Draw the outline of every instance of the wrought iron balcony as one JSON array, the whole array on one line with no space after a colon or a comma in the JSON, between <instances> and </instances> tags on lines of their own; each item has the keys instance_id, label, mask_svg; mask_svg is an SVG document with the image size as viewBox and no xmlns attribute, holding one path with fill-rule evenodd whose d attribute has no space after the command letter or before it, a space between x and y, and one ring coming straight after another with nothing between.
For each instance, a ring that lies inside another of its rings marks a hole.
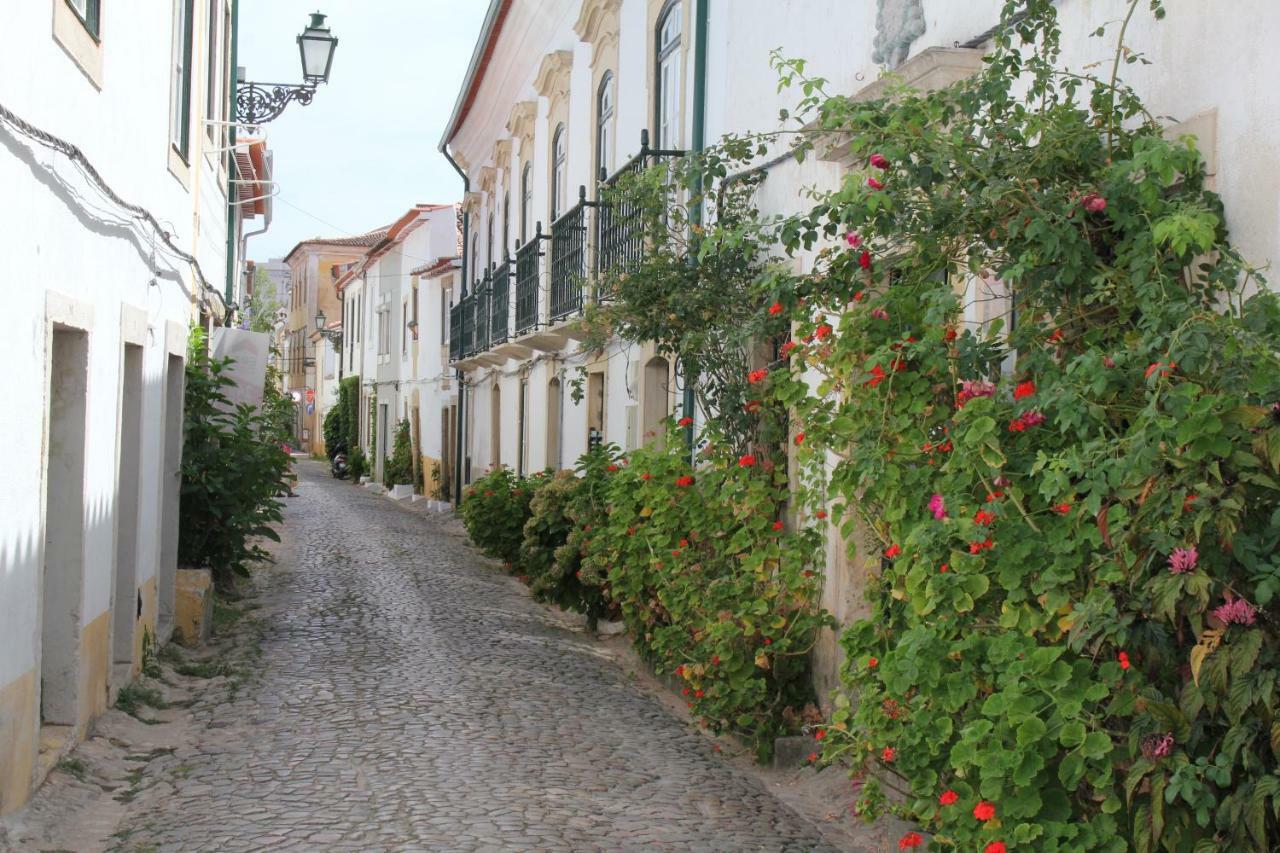
<instances>
[{"instance_id":1,"label":"wrought iron balcony","mask_svg":"<svg viewBox=\"0 0 1280 853\"><path fill-rule=\"evenodd\" d=\"M492 284L490 273L486 272L484 277L478 285L473 298L474 324L475 331L472 351L467 355L473 355L486 351L490 345L490 308Z\"/></svg>"},{"instance_id":2,"label":"wrought iron balcony","mask_svg":"<svg viewBox=\"0 0 1280 853\"><path fill-rule=\"evenodd\" d=\"M605 198L594 203L596 210L596 240L595 271L597 275L623 270L638 263L643 257L645 250L643 212L638 205L622 200ZM609 177L602 174L602 188L606 193L615 187L625 176L639 174L659 159L682 156L685 152L676 150L650 150L648 130L642 130L640 152Z\"/></svg>"},{"instance_id":3,"label":"wrought iron balcony","mask_svg":"<svg viewBox=\"0 0 1280 853\"><path fill-rule=\"evenodd\" d=\"M462 315L462 304L460 302L451 306L449 310L449 362L455 362L463 358L462 339L463 324L461 319Z\"/></svg>"},{"instance_id":4,"label":"wrought iron balcony","mask_svg":"<svg viewBox=\"0 0 1280 853\"><path fill-rule=\"evenodd\" d=\"M549 320L554 323L581 311L583 302L583 289L587 268L587 205L585 187L580 187L578 203L558 218L551 226L551 292Z\"/></svg>"},{"instance_id":5,"label":"wrought iron balcony","mask_svg":"<svg viewBox=\"0 0 1280 853\"><path fill-rule=\"evenodd\" d=\"M505 259L492 270L491 277L489 313L489 335L490 347L507 342L509 335L511 260Z\"/></svg>"},{"instance_id":6,"label":"wrought iron balcony","mask_svg":"<svg viewBox=\"0 0 1280 853\"><path fill-rule=\"evenodd\" d=\"M459 302L461 334L460 351L462 359L469 357L475 353L475 295L468 295Z\"/></svg>"},{"instance_id":7,"label":"wrought iron balcony","mask_svg":"<svg viewBox=\"0 0 1280 853\"><path fill-rule=\"evenodd\" d=\"M534 238L517 248L516 263L516 294L514 334L518 337L533 331L538 323L538 297L540 289L541 251L542 242L547 238L541 232L541 222L537 222Z\"/></svg>"}]
</instances>

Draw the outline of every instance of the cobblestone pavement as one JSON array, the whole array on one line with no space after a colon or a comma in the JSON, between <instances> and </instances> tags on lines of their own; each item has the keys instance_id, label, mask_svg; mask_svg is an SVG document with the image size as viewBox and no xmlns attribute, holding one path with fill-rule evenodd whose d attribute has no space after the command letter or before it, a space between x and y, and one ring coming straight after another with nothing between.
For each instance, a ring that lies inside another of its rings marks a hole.
<instances>
[{"instance_id":1,"label":"cobblestone pavement","mask_svg":"<svg viewBox=\"0 0 1280 853\"><path fill-rule=\"evenodd\" d=\"M124 849L236 851L249 850L827 850L814 828L713 752L710 743L630 683L594 642L528 598L515 581L495 570L439 520L395 506L386 498L331 480L320 464L301 462L298 496L288 501L285 545L262 593L270 611L262 641L261 673L229 703L196 705L196 717L216 733L183 762L171 794L136 805L125 826Z\"/></svg>"}]
</instances>

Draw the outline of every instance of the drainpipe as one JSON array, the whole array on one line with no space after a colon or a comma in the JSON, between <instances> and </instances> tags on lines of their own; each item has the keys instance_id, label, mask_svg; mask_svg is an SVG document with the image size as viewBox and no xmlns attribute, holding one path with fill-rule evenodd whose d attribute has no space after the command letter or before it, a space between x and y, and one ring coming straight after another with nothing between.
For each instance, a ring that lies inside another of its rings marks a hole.
<instances>
[{"instance_id":1,"label":"drainpipe","mask_svg":"<svg viewBox=\"0 0 1280 853\"><path fill-rule=\"evenodd\" d=\"M458 400L455 430L455 449L453 497L455 506L460 506L461 502L464 439L465 403L466 390L461 370L454 370L458 391ZM462 243L461 252L462 256L460 292L465 289L468 275L468 255L467 248L469 229L469 212L464 210ZM469 192L470 182L469 177L459 166L449 153L447 146L442 145L440 149L445 158L463 180L464 195Z\"/></svg>"},{"instance_id":2,"label":"drainpipe","mask_svg":"<svg viewBox=\"0 0 1280 853\"><path fill-rule=\"evenodd\" d=\"M705 149L705 117L706 101L708 28L709 24L709 0L697 0L695 8L694 80L691 148L696 155ZM696 376L684 375L684 415L693 418L696 401L694 387ZM702 201L700 197L691 213L691 223L700 226L703 216ZM686 444L693 453L694 428L691 424L685 428ZM697 191L701 196L701 185Z\"/></svg>"},{"instance_id":3,"label":"drainpipe","mask_svg":"<svg viewBox=\"0 0 1280 853\"><path fill-rule=\"evenodd\" d=\"M227 238L227 267L225 297L225 302L229 305L233 302L234 287L238 265L236 257L236 223L237 213L236 194L230 185L228 191ZM230 65L233 77L230 82L232 88L230 102L232 114L234 116L236 96L236 88L238 84L238 10L239 0L231 0ZM228 125L227 134L227 156L234 165L234 147L236 143L237 126L233 123ZM234 174L234 167L228 170L230 183L230 175Z\"/></svg>"}]
</instances>

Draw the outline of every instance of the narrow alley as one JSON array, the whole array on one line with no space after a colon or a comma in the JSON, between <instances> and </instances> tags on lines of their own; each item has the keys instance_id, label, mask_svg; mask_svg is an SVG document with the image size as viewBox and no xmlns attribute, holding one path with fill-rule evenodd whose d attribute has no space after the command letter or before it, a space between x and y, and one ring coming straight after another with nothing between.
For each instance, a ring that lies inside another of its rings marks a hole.
<instances>
[{"instance_id":1,"label":"narrow alley","mask_svg":"<svg viewBox=\"0 0 1280 853\"><path fill-rule=\"evenodd\" d=\"M711 751L713 746L632 685L616 665L600 657L595 644L530 600L513 579L484 566L462 539L441 531L442 521L407 511L387 499L333 480L315 463L300 463L298 496L289 500L279 564L266 572L263 598L274 613L262 641L261 670L232 703L196 707L207 743L186 760L173 792L128 815L120 836L126 849L234 851L264 849L349 850L827 850L805 822Z\"/></svg>"}]
</instances>

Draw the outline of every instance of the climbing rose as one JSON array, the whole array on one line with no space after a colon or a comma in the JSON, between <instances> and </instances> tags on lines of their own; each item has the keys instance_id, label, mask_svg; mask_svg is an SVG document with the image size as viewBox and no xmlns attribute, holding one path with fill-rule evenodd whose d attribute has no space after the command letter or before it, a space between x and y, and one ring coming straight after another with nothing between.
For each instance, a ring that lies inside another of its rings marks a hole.
<instances>
[{"instance_id":1,"label":"climbing rose","mask_svg":"<svg viewBox=\"0 0 1280 853\"><path fill-rule=\"evenodd\" d=\"M900 850L904 850L921 846L923 843L923 838L919 833L913 832L909 832L900 839L898 846Z\"/></svg>"},{"instance_id":2,"label":"climbing rose","mask_svg":"<svg viewBox=\"0 0 1280 853\"><path fill-rule=\"evenodd\" d=\"M988 526L995 521L995 515L984 510L979 510L974 517L974 521L978 524L984 526Z\"/></svg>"},{"instance_id":3,"label":"climbing rose","mask_svg":"<svg viewBox=\"0 0 1280 853\"><path fill-rule=\"evenodd\" d=\"M961 389L956 395L956 402L957 408L963 408L966 403L973 399L981 397L990 397L994 395L996 388L994 384L983 380L962 380Z\"/></svg>"},{"instance_id":4,"label":"climbing rose","mask_svg":"<svg viewBox=\"0 0 1280 853\"><path fill-rule=\"evenodd\" d=\"M958 799L958 793L951 789L948 789L941 794L939 798L939 803L944 806L953 805Z\"/></svg>"},{"instance_id":5,"label":"climbing rose","mask_svg":"<svg viewBox=\"0 0 1280 853\"><path fill-rule=\"evenodd\" d=\"M1087 212L1094 213L1099 213L1106 209L1107 205L1107 199L1096 192L1090 192L1083 197L1082 203Z\"/></svg>"},{"instance_id":6,"label":"climbing rose","mask_svg":"<svg viewBox=\"0 0 1280 853\"><path fill-rule=\"evenodd\" d=\"M756 463L756 457L752 454L743 454L739 460L739 466L745 468L753 467Z\"/></svg>"},{"instance_id":7,"label":"climbing rose","mask_svg":"<svg viewBox=\"0 0 1280 853\"><path fill-rule=\"evenodd\" d=\"M824 729L817 729L814 734L814 739L819 741L825 738L826 734Z\"/></svg>"},{"instance_id":8,"label":"climbing rose","mask_svg":"<svg viewBox=\"0 0 1280 853\"><path fill-rule=\"evenodd\" d=\"M825 323L823 323L816 328L815 333L818 340L822 340L831 334L833 330L831 326Z\"/></svg>"},{"instance_id":9,"label":"climbing rose","mask_svg":"<svg viewBox=\"0 0 1280 853\"><path fill-rule=\"evenodd\" d=\"M1034 381L1025 381L1017 385L1013 393L1014 400L1019 400L1035 394L1037 389Z\"/></svg>"},{"instance_id":10,"label":"climbing rose","mask_svg":"<svg viewBox=\"0 0 1280 853\"><path fill-rule=\"evenodd\" d=\"M749 383L754 384L764 381L768 375L768 369L757 369L759 370L751 371L748 375L748 379Z\"/></svg>"},{"instance_id":11,"label":"climbing rose","mask_svg":"<svg viewBox=\"0 0 1280 853\"><path fill-rule=\"evenodd\" d=\"M1226 603L1211 611L1212 614L1226 624L1254 625L1256 617L1256 608L1243 599L1236 599Z\"/></svg>"},{"instance_id":12,"label":"climbing rose","mask_svg":"<svg viewBox=\"0 0 1280 853\"><path fill-rule=\"evenodd\" d=\"M867 178L867 186L873 190L879 190L883 189L883 183L878 180L874 178Z\"/></svg>"},{"instance_id":13,"label":"climbing rose","mask_svg":"<svg viewBox=\"0 0 1280 853\"><path fill-rule=\"evenodd\" d=\"M778 302L774 302L768 310L770 315L776 315L780 313L784 310L782 305Z\"/></svg>"},{"instance_id":14,"label":"climbing rose","mask_svg":"<svg viewBox=\"0 0 1280 853\"><path fill-rule=\"evenodd\" d=\"M870 165L878 169L885 170L890 169L890 161L882 155L878 153L875 153L870 156L869 161Z\"/></svg>"},{"instance_id":15,"label":"climbing rose","mask_svg":"<svg viewBox=\"0 0 1280 853\"><path fill-rule=\"evenodd\" d=\"M1126 670L1130 669L1131 665L1128 654L1124 651L1120 651L1118 655L1118 661L1122 670Z\"/></svg>"},{"instance_id":16,"label":"climbing rose","mask_svg":"<svg viewBox=\"0 0 1280 853\"><path fill-rule=\"evenodd\" d=\"M1198 554L1195 547L1187 548L1174 548L1169 558L1169 571L1177 575L1191 571L1197 566Z\"/></svg>"},{"instance_id":17,"label":"climbing rose","mask_svg":"<svg viewBox=\"0 0 1280 853\"><path fill-rule=\"evenodd\" d=\"M795 435L794 441L795 445L799 446L805 441L806 435L804 432L800 432Z\"/></svg>"},{"instance_id":18,"label":"climbing rose","mask_svg":"<svg viewBox=\"0 0 1280 853\"><path fill-rule=\"evenodd\" d=\"M860 236L852 232L848 232L845 236L846 241L851 248L856 248L861 245L862 239Z\"/></svg>"},{"instance_id":19,"label":"climbing rose","mask_svg":"<svg viewBox=\"0 0 1280 853\"><path fill-rule=\"evenodd\" d=\"M791 353L797 346L794 341L787 341L780 348L781 355L785 357Z\"/></svg>"},{"instance_id":20,"label":"climbing rose","mask_svg":"<svg viewBox=\"0 0 1280 853\"><path fill-rule=\"evenodd\" d=\"M872 387L875 387L886 378L886 374L882 367L878 364L871 369L872 379L868 380L866 384Z\"/></svg>"},{"instance_id":21,"label":"climbing rose","mask_svg":"<svg viewBox=\"0 0 1280 853\"><path fill-rule=\"evenodd\" d=\"M1005 843L1001 841L994 841L985 846L983 853L1007 853L1007 849Z\"/></svg>"},{"instance_id":22,"label":"climbing rose","mask_svg":"<svg viewBox=\"0 0 1280 853\"><path fill-rule=\"evenodd\" d=\"M864 250L859 257L859 264L864 269L871 269L871 256L869 251Z\"/></svg>"},{"instance_id":23,"label":"climbing rose","mask_svg":"<svg viewBox=\"0 0 1280 853\"><path fill-rule=\"evenodd\" d=\"M876 319L885 320L889 319L889 315L885 309L877 307L870 312L872 317Z\"/></svg>"},{"instance_id":24,"label":"climbing rose","mask_svg":"<svg viewBox=\"0 0 1280 853\"><path fill-rule=\"evenodd\" d=\"M882 751L881 756L883 761L887 763L892 763L896 757L896 750L892 747L885 747Z\"/></svg>"},{"instance_id":25,"label":"climbing rose","mask_svg":"<svg viewBox=\"0 0 1280 853\"><path fill-rule=\"evenodd\" d=\"M973 814L976 819L984 822L995 818L995 805L986 801L981 801L973 808Z\"/></svg>"},{"instance_id":26,"label":"climbing rose","mask_svg":"<svg viewBox=\"0 0 1280 853\"><path fill-rule=\"evenodd\" d=\"M934 493L931 498L928 504L929 509L937 520L943 519L947 515L943 496L939 493Z\"/></svg>"},{"instance_id":27,"label":"climbing rose","mask_svg":"<svg viewBox=\"0 0 1280 853\"><path fill-rule=\"evenodd\" d=\"M885 552L885 556L889 558L895 558L901 554L901 549L899 545L895 543L890 546Z\"/></svg>"},{"instance_id":28,"label":"climbing rose","mask_svg":"<svg viewBox=\"0 0 1280 853\"><path fill-rule=\"evenodd\" d=\"M684 488L687 487L692 486L694 482L694 478L690 475L684 475L676 480L676 486Z\"/></svg>"},{"instance_id":29,"label":"climbing rose","mask_svg":"<svg viewBox=\"0 0 1280 853\"><path fill-rule=\"evenodd\" d=\"M773 529L776 531L780 531L784 529L784 521L778 520L773 523Z\"/></svg>"},{"instance_id":30,"label":"climbing rose","mask_svg":"<svg viewBox=\"0 0 1280 853\"><path fill-rule=\"evenodd\" d=\"M682 427L686 427L692 425L693 420L690 416L685 416L678 421L678 425Z\"/></svg>"}]
</instances>

